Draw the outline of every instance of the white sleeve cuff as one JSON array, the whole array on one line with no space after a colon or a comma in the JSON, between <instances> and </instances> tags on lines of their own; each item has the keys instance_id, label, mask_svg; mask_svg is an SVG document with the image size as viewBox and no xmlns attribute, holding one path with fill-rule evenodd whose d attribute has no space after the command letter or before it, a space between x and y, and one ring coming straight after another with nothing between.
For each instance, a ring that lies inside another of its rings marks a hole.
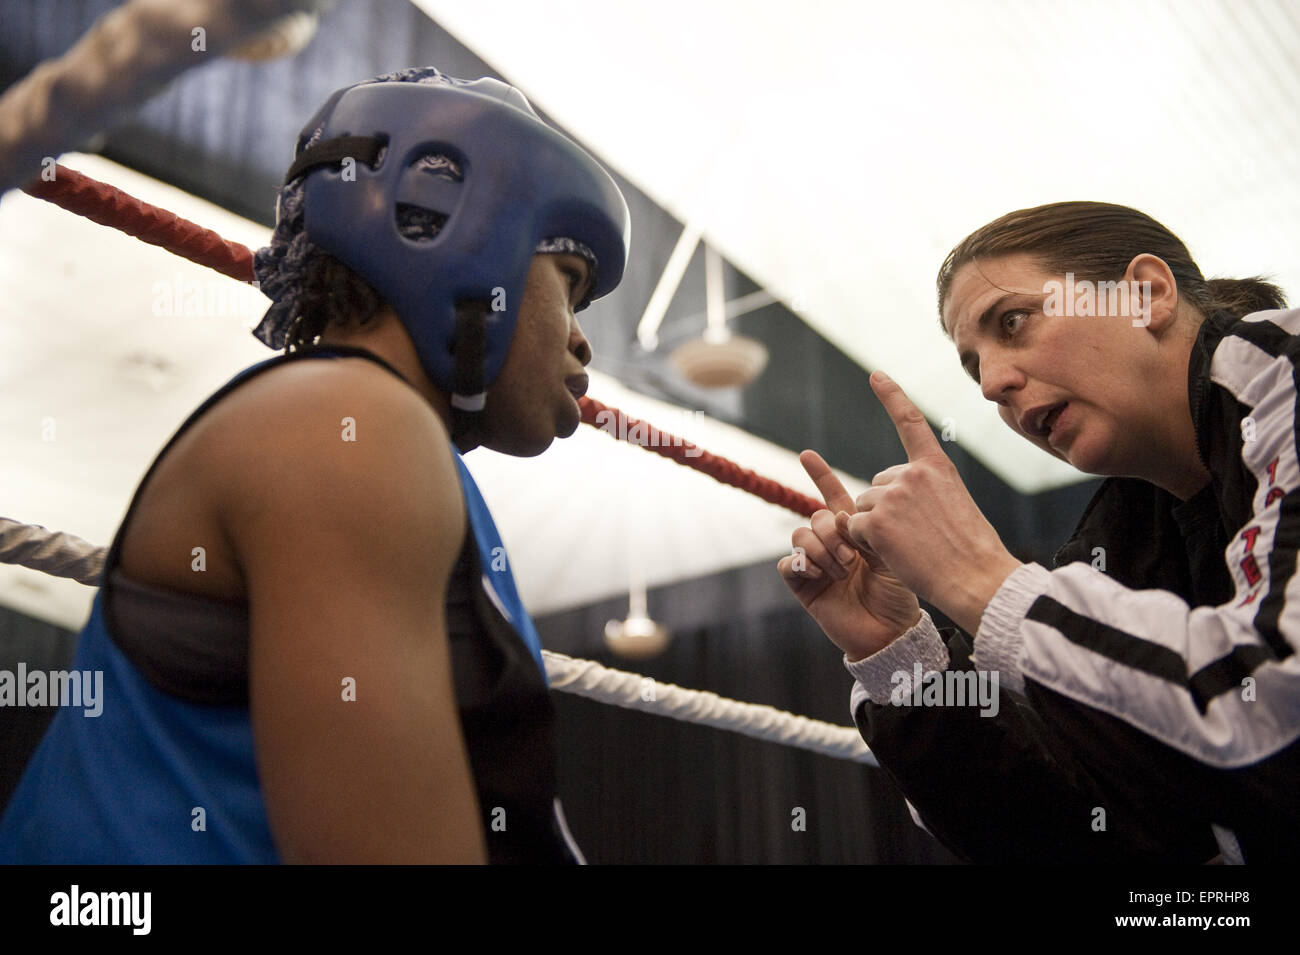
<instances>
[{"instance_id":1,"label":"white sleeve cuff","mask_svg":"<svg viewBox=\"0 0 1300 955\"><path fill-rule=\"evenodd\" d=\"M928 614L922 609L920 619L916 625L876 653L856 662L849 662L845 654L844 661L846 668L856 681L851 697L851 714L855 714L862 700L867 699L883 704L888 703L897 681L892 678L900 671L906 673L911 681L915 665L919 663L923 672L946 669L949 661L948 650Z\"/></svg>"},{"instance_id":2,"label":"white sleeve cuff","mask_svg":"<svg viewBox=\"0 0 1300 955\"><path fill-rule=\"evenodd\" d=\"M1023 641L1022 625L1032 603L1047 590L1051 573L1039 564L1029 563L1020 566L1007 577L985 609L975 638L972 659L977 669L998 673L1002 686L1018 693L1024 693L1024 683L1019 664Z\"/></svg>"}]
</instances>

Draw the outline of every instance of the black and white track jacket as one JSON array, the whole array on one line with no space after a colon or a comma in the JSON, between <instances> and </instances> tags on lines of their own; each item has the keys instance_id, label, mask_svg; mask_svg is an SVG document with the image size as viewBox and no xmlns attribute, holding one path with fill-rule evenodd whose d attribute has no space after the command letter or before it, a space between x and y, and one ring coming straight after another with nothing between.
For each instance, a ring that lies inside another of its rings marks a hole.
<instances>
[{"instance_id":1,"label":"black and white track jacket","mask_svg":"<svg viewBox=\"0 0 1300 955\"><path fill-rule=\"evenodd\" d=\"M958 631L942 638L928 617L880 653L848 666L857 680L852 699L854 718L865 739L928 829L954 852L973 861L1069 862L1135 860L1174 862L1295 860L1300 857L1300 630L1300 461L1296 458L1300 412L1300 309L1208 318L1199 331L1188 367L1189 395L1200 455L1212 477L1209 485L1186 503L1142 480L1113 477L1102 484L1052 570L1026 563L1009 576L986 609L974 641ZM996 716L990 707L891 704L899 672L912 673L918 661L923 669L998 672L1000 692Z\"/></svg>"}]
</instances>

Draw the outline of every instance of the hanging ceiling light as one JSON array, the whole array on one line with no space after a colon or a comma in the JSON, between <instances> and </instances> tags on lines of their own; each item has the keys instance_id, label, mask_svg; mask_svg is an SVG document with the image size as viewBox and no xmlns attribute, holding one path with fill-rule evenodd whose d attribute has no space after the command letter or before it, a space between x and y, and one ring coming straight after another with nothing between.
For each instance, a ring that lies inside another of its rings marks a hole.
<instances>
[{"instance_id":1,"label":"hanging ceiling light","mask_svg":"<svg viewBox=\"0 0 1300 955\"><path fill-rule=\"evenodd\" d=\"M687 379L697 386L707 388L743 387L751 383L766 367L769 357L767 349L760 342L748 337L731 333L727 326L727 308L722 272L722 260L714 248L705 243L707 328L700 339L692 340L674 349L669 358Z\"/></svg>"},{"instance_id":2,"label":"hanging ceiling light","mask_svg":"<svg viewBox=\"0 0 1300 955\"><path fill-rule=\"evenodd\" d=\"M604 633L606 646L616 655L628 659L645 659L657 656L663 652L671 641L671 634L664 626L645 616L630 614L625 620L611 620L607 622Z\"/></svg>"},{"instance_id":3,"label":"hanging ceiling light","mask_svg":"<svg viewBox=\"0 0 1300 955\"><path fill-rule=\"evenodd\" d=\"M642 556L636 543L641 537L639 525L643 523L641 509L645 505L646 497L630 484L624 489L629 499L622 512L626 521L625 538L627 545L629 584L629 609L626 619L608 621L604 630L605 644L615 655L629 659L647 659L658 655L664 651L671 640L671 633L667 628L650 618L647 611L647 590Z\"/></svg>"},{"instance_id":4,"label":"hanging ceiling light","mask_svg":"<svg viewBox=\"0 0 1300 955\"><path fill-rule=\"evenodd\" d=\"M615 655L626 658L642 660L657 656L663 652L671 641L671 631L648 616L646 587L636 555L632 555L628 616L622 620L609 620L605 626L604 635L606 645Z\"/></svg>"}]
</instances>

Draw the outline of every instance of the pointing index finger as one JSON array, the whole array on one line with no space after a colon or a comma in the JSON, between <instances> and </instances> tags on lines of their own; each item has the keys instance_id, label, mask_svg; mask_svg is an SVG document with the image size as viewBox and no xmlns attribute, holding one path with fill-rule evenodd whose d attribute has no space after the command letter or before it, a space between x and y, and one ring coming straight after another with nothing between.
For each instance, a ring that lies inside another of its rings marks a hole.
<instances>
[{"instance_id":1,"label":"pointing index finger","mask_svg":"<svg viewBox=\"0 0 1300 955\"><path fill-rule=\"evenodd\" d=\"M936 438L924 416L909 399L898 384L882 371L876 371L869 377L872 387L895 427L909 461L943 452Z\"/></svg>"},{"instance_id":2,"label":"pointing index finger","mask_svg":"<svg viewBox=\"0 0 1300 955\"><path fill-rule=\"evenodd\" d=\"M854 500L823 458L816 451L806 450L800 454L799 460L823 497L829 510L835 512L839 511L856 512Z\"/></svg>"}]
</instances>

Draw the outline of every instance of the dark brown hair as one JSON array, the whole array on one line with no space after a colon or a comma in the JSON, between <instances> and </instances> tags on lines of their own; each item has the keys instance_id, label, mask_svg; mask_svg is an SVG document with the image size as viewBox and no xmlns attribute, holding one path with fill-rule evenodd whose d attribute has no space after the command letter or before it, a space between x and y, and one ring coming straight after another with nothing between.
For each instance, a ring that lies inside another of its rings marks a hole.
<instances>
[{"instance_id":1,"label":"dark brown hair","mask_svg":"<svg viewBox=\"0 0 1300 955\"><path fill-rule=\"evenodd\" d=\"M343 325L355 316L363 326L385 305L385 301L369 283L329 254L313 246L307 255L303 268L301 290L295 303L295 311L286 342L286 353L312 345L330 324Z\"/></svg>"},{"instance_id":2,"label":"dark brown hair","mask_svg":"<svg viewBox=\"0 0 1300 955\"><path fill-rule=\"evenodd\" d=\"M1239 317L1250 312L1286 308L1282 289L1260 277L1241 279L1205 279L1183 242L1159 222L1138 210L1109 203L1073 201L1054 203L1008 213L970 234L949 253L938 273L937 284L940 321L954 275L962 266L976 259L1019 253L1031 254L1043 269L1053 273L1073 272L1079 280L1118 281L1134 257L1144 253L1154 254L1167 264L1176 279L1179 295L1204 316L1224 309Z\"/></svg>"}]
</instances>

